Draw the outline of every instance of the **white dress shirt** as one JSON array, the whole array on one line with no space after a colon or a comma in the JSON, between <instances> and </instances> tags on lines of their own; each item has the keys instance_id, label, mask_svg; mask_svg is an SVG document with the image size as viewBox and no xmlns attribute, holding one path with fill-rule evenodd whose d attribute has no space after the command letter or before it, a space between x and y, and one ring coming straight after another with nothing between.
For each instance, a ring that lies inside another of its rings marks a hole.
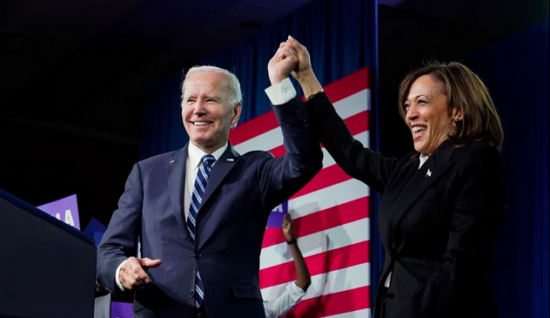
<instances>
[{"instance_id":1,"label":"white dress shirt","mask_svg":"<svg viewBox=\"0 0 550 318\"><path fill-rule=\"evenodd\" d=\"M207 154L199 148L190 142L188 145L188 154L186 162L186 176L184 182L183 205L183 210L185 219L187 222L188 211L190 207L191 195L194 185L194 184L202 157ZM213 167L217 161L226 150L228 147L227 141L224 145L213 153L212 154L216 160L213 164ZM125 259L118 267L115 273L115 281L120 290L123 291L125 290L121 284L119 280L119 276L121 268L126 261Z\"/></svg>"},{"instance_id":2,"label":"white dress shirt","mask_svg":"<svg viewBox=\"0 0 550 318\"><path fill-rule=\"evenodd\" d=\"M297 286L295 282L293 282L288 284L286 289L284 293L280 296L274 300L268 301L264 301L264 306L266 318L278 318L282 317L287 314L290 310L294 308L298 302L302 299L306 292Z\"/></svg>"},{"instance_id":3,"label":"white dress shirt","mask_svg":"<svg viewBox=\"0 0 550 318\"><path fill-rule=\"evenodd\" d=\"M188 213L190 206L192 193L194 186L195 180L198 172L202 157L207 154L190 142L188 146L188 155L186 163L186 175L184 187L183 200L183 209L185 221L187 221ZM217 161L223 154L226 150L228 146L227 141L224 145L213 153L212 154L216 160L213 164L213 167Z\"/></svg>"},{"instance_id":4,"label":"white dress shirt","mask_svg":"<svg viewBox=\"0 0 550 318\"><path fill-rule=\"evenodd\" d=\"M419 159L420 161L418 169L420 169L425 162L429 159L429 155L424 155L426 154L421 153ZM384 287L388 288L390 287L392 272L390 272L387 277L384 284Z\"/></svg>"}]
</instances>

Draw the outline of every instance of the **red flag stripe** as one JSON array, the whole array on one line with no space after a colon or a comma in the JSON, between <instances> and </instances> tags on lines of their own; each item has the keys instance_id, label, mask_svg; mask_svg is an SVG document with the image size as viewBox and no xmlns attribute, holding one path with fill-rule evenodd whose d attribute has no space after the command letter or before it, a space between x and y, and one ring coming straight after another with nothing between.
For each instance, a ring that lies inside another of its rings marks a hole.
<instances>
[{"instance_id":1,"label":"red flag stripe","mask_svg":"<svg viewBox=\"0 0 550 318\"><path fill-rule=\"evenodd\" d=\"M369 111L365 111L360 113L359 113L349 117L344 120L345 123L349 130L352 136L363 132L369 130Z\"/></svg>"},{"instance_id":2,"label":"red flag stripe","mask_svg":"<svg viewBox=\"0 0 550 318\"><path fill-rule=\"evenodd\" d=\"M361 91L370 88L369 77L369 69L365 68L349 75L342 79L327 85L323 88L333 104ZM235 129L230 132L229 139L234 146L245 141L253 137L257 136L280 126L273 111L269 111L269 112L259 116L240 125Z\"/></svg>"},{"instance_id":3,"label":"red flag stripe","mask_svg":"<svg viewBox=\"0 0 550 318\"><path fill-rule=\"evenodd\" d=\"M314 255L304 258L311 276L317 275L369 262L369 242L365 241ZM297 280L296 279L296 273L294 261L283 263L283 264L260 270L259 276L260 286L261 289Z\"/></svg>"},{"instance_id":4,"label":"red flag stripe","mask_svg":"<svg viewBox=\"0 0 550 318\"><path fill-rule=\"evenodd\" d=\"M290 198L293 199L302 196L335 184L349 180L351 177L346 173L337 165L333 165L323 169L305 186L301 189L294 195Z\"/></svg>"},{"instance_id":5,"label":"red flag stripe","mask_svg":"<svg viewBox=\"0 0 550 318\"><path fill-rule=\"evenodd\" d=\"M369 68L364 68L341 79L325 86L323 88L327 96L328 96L332 103L335 103L361 91L370 88L369 77Z\"/></svg>"},{"instance_id":6,"label":"red flag stripe","mask_svg":"<svg viewBox=\"0 0 550 318\"><path fill-rule=\"evenodd\" d=\"M239 125L236 129L232 129L229 135L229 139L233 146L243 142L254 137L276 128L280 126L275 115L274 111L269 111L269 112L255 118L244 123Z\"/></svg>"},{"instance_id":7,"label":"red flag stripe","mask_svg":"<svg viewBox=\"0 0 550 318\"><path fill-rule=\"evenodd\" d=\"M369 287L362 287L342 292L330 294L315 298L308 299L301 302L288 314L284 317L289 318L313 318L329 316L370 308L370 291Z\"/></svg>"},{"instance_id":8,"label":"red flag stripe","mask_svg":"<svg viewBox=\"0 0 550 318\"><path fill-rule=\"evenodd\" d=\"M322 231L356 221L365 218L369 218L369 197L365 197L343 204L299 218L293 219L294 235L298 238ZM264 238L262 248L264 248L285 242L285 238L280 228L267 228L264 234Z\"/></svg>"}]
</instances>

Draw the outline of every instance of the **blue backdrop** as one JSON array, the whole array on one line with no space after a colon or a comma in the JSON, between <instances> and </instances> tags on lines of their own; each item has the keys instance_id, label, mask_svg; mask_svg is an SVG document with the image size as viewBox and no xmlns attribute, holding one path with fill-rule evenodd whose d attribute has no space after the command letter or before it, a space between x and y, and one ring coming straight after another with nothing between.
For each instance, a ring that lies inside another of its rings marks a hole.
<instances>
[{"instance_id":1,"label":"blue backdrop","mask_svg":"<svg viewBox=\"0 0 550 318\"><path fill-rule=\"evenodd\" d=\"M291 35L305 45L311 53L313 66L322 84L327 84L365 67L373 67L375 59L374 1L350 0L318 0L310 3L284 19L238 42L221 54L198 63L218 66L233 71L241 82L243 93L243 109L240 124L271 110L269 101L263 90L270 85L267 70L267 63L276 51L280 43ZM187 142L188 138L182 124L179 106L183 74L178 74L152 87L145 98L140 157L145 158L163 152L180 148Z\"/></svg>"},{"instance_id":2,"label":"blue backdrop","mask_svg":"<svg viewBox=\"0 0 550 318\"><path fill-rule=\"evenodd\" d=\"M492 272L497 300L502 318L549 318L549 312L549 170L549 158L548 154L549 140L549 63L549 21L547 17L543 22L512 37L474 54L465 59L464 63L471 67L487 85L502 119L505 136L503 151L507 171L509 214L500 237Z\"/></svg>"}]
</instances>

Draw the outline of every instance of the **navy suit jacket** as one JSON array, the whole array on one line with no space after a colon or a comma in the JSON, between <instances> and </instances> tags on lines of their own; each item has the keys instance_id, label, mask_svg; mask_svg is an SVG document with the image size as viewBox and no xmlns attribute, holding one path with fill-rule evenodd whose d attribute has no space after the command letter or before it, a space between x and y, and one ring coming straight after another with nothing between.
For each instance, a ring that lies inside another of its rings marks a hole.
<instances>
[{"instance_id":1,"label":"navy suit jacket","mask_svg":"<svg viewBox=\"0 0 550 318\"><path fill-rule=\"evenodd\" d=\"M455 147L448 140L442 143L419 170L419 154L415 152L400 159L386 158L364 146L353 138L342 119L338 116L325 94L318 94L307 102L312 127L319 139L338 164L351 176L363 182L383 194L378 213L378 226L385 251L384 265L380 277L379 286L384 286L385 281L391 271L391 283L386 295L379 289L376 294L375 317L396 318L492 318L498 316L488 281L488 265L494 250L497 233L507 212L506 199L506 185L503 159L498 149L491 145L476 143Z\"/></svg>"},{"instance_id":2,"label":"navy suit jacket","mask_svg":"<svg viewBox=\"0 0 550 318\"><path fill-rule=\"evenodd\" d=\"M136 253L138 236L141 240L141 256L153 259L162 259L162 265L147 271L153 282L135 291L134 311L136 317L173 317L192 318L194 309L195 269L199 268L204 285L206 309L210 318L264 317L264 310L258 282L259 259L266 222L271 210L299 190L322 168L322 153L318 143L310 137L307 114L303 103L297 98L288 103L274 108L283 132L286 155L275 159L269 152L255 151L240 155L230 146L214 165L208 181L202 205L198 213L196 245L193 245L186 227L182 206L187 154L187 145L182 149L150 158L135 164L128 178L123 195L98 248L97 278L100 284L112 291L116 291L115 272L120 263Z\"/></svg>"}]
</instances>

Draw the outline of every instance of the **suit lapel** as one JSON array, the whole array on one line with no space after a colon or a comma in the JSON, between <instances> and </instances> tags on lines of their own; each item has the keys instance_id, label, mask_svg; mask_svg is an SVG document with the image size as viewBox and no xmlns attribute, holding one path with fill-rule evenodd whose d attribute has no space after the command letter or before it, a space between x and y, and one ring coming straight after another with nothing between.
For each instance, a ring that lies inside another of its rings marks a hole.
<instances>
[{"instance_id":1,"label":"suit lapel","mask_svg":"<svg viewBox=\"0 0 550 318\"><path fill-rule=\"evenodd\" d=\"M199 242L198 240L199 247L202 247L211 237L215 230L219 225L217 221L211 222L211 221L204 223L203 219L206 217L210 220L215 220L219 216L211 215L207 215L215 212L205 207L206 207L212 195L221 184L225 178L233 168L238 161L240 156L229 144L228 148L220 158L216 162L211 171L205 191L202 203L197 216L198 236Z\"/></svg>"},{"instance_id":2,"label":"suit lapel","mask_svg":"<svg viewBox=\"0 0 550 318\"><path fill-rule=\"evenodd\" d=\"M174 153L174 157L165 162L165 166L167 175L169 192L172 209L175 215L177 221L181 229L186 229L186 225L183 216L183 211L182 207L185 175L186 173L186 163L188 155L188 144L184 148Z\"/></svg>"},{"instance_id":3,"label":"suit lapel","mask_svg":"<svg viewBox=\"0 0 550 318\"><path fill-rule=\"evenodd\" d=\"M406 214L419 199L434 183L440 179L451 166L454 161L452 157L455 148L450 141L445 141L430 157L422 167L417 170L394 203L389 223L390 225L390 237L393 238L396 229L402 219Z\"/></svg>"},{"instance_id":4,"label":"suit lapel","mask_svg":"<svg viewBox=\"0 0 550 318\"><path fill-rule=\"evenodd\" d=\"M203 207L205 206L213 192L216 190L223 180L235 165L235 164L240 156L233 148L229 142L228 147L212 168L212 170L210 174L202 201L201 207L198 212L199 218Z\"/></svg>"}]
</instances>

